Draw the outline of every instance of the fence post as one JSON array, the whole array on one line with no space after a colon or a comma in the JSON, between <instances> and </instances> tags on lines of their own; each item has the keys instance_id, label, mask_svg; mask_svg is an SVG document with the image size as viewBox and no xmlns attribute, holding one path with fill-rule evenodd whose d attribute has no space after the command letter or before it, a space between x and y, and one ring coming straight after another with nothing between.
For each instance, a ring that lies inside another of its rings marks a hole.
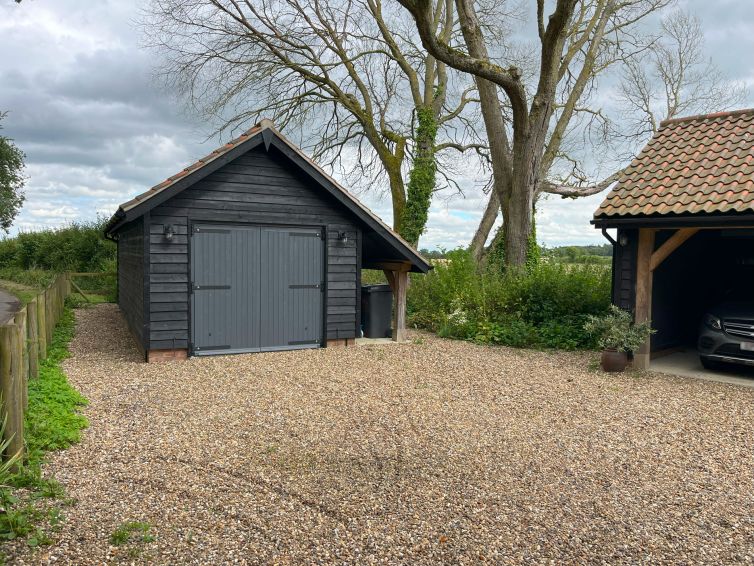
<instances>
[{"instance_id":1,"label":"fence post","mask_svg":"<svg viewBox=\"0 0 754 566\"><path fill-rule=\"evenodd\" d=\"M58 283L59 306L58 313L58 320L62 319L63 310L64 312L64 305L66 294L66 286L67 282L65 272L59 276Z\"/></svg>"},{"instance_id":2,"label":"fence post","mask_svg":"<svg viewBox=\"0 0 754 566\"><path fill-rule=\"evenodd\" d=\"M46 359L47 355L47 345L46 320L46 306L45 293L43 292L36 298L36 306L37 310L36 314L37 318L37 328L39 348L39 355L42 360Z\"/></svg>"},{"instance_id":3,"label":"fence post","mask_svg":"<svg viewBox=\"0 0 754 566\"><path fill-rule=\"evenodd\" d=\"M0 389L2 393L2 417L5 421L4 438L9 441L7 456L22 456L24 448L23 427L23 412L18 387L18 372L20 368L19 354L20 344L18 333L18 328L14 325L0 326Z\"/></svg>"},{"instance_id":4,"label":"fence post","mask_svg":"<svg viewBox=\"0 0 754 566\"><path fill-rule=\"evenodd\" d=\"M57 323L58 319L58 293L57 280L54 280L50 288L51 294L53 299L52 302L52 320L50 325L51 327L51 340L52 338L52 334Z\"/></svg>"},{"instance_id":5,"label":"fence post","mask_svg":"<svg viewBox=\"0 0 754 566\"><path fill-rule=\"evenodd\" d=\"M63 275L58 275L58 276L55 282L56 294L56 324L60 320L62 308L61 308L63 289L62 290L63 282Z\"/></svg>"},{"instance_id":6,"label":"fence post","mask_svg":"<svg viewBox=\"0 0 754 566\"><path fill-rule=\"evenodd\" d=\"M24 411L28 404L28 386L29 364L28 340L26 323L27 317L27 307L24 307L16 313L14 320L18 330L19 347L18 352L20 354L19 363L18 383L21 400L21 405Z\"/></svg>"},{"instance_id":7,"label":"fence post","mask_svg":"<svg viewBox=\"0 0 754 566\"><path fill-rule=\"evenodd\" d=\"M58 301L55 280L51 285L49 290L51 298L51 319L49 323L50 329L50 340L52 340L52 335L55 327L57 323L57 303Z\"/></svg>"},{"instance_id":8,"label":"fence post","mask_svg":"<svg viewBox=\"0 0 754 566\"><path fill-rule=\"evenodd\" d=\"M28 348L29 370L29 379L37 379L39 375L39 371L40 349L38 331L37 299L32 299L27 305L27 328Z\"/></svg>"},{"instance_id":9,"label":"fence post","mask_svg":"<svg viewBox=\"0 0 754 566\"><path fill-rule=\"evenodd\" d=\"M29 368L24 368L25 333L20 325L16 322L13 334L13 350L15 358L13 365L13 386L14 390L13 405L13 411L16 422L16 426L21 441L20 450L24 451L24 423L25 401L27 397L27 381L24 377Z\"/></svg>"},{"instance_id":10,"label":"fence post","mask_svg":"<svg viewBox=\"0 0 754 566\"><path fill-rule=\"evenodd\" d=\"M46 342L49 346L51 339L50 327L50 323L52 319L51 308L52 297L48 286L43 293L44 299L45 312L44 314L45 322L44 333L45 331Z\"/></svg>"}]
</instances>

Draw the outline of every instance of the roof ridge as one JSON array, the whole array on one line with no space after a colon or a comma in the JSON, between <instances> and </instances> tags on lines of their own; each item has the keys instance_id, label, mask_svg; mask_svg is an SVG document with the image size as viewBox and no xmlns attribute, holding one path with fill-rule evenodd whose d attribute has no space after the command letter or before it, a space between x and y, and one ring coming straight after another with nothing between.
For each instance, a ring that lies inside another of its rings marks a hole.
<instances>
[{"instance_id":1,"label":"roof ridge","mask_svg":"<svg viewBox=\"0 0 754 566\"><path fill-rule=\"evenodd\" d=\"M159 193L172 186L177 182L219 158L248 140L261 134L269 130L294 153L296 154L340 194L364 214L367 220L373 222L401 245L407 249L409 253L429 266L430 264L414 246L401 237L398 233L388 226L383 220L337 181L317 163L300 148L279 131L271 120L263 118L256 124L233 139L222 145L204 157L185 167L175 174L119 206L115 213L106 226L106 233L110 233L127 212L135 208ZM269 143L265 138L265 144Z\"/></svg>"},{"instance_id":2,"label":"roof ridge","mask_svg":"<svg viewBox=\"0 0 754 566\"><path fill-rule=\"evenodd\" d=\"M754 108L747 108L745 109L741 109L704 114L700 114L682 117L666 119L660 122L660 128L673 124L695 121L695 120L714 119L722 117L736 116L749 113L754 114Z\"/></svg>"}]
</instances>

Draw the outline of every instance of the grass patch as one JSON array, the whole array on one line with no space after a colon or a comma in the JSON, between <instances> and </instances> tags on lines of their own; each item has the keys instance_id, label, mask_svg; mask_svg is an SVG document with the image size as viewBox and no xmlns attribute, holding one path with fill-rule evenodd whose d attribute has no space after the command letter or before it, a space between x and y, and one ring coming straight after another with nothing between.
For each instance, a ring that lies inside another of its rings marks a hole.
<instances>
[{"instance_id":1,"label":"grass patch","mask_svg":"<svg viewBox=\"0 0 754 566\"><path fill-rule=\"evenodd\" d=\"M102 303L113 302L112 297L106 295L93 293L86 293L86 299L81 294L74 292L66 298L65 302L67 307L74 309L79 308L85 308Z\"/></svg>"},{"instance_id":2,"label":"grass patch","mask_svg":"<svg viewBox=\"0 0 754 566\"><path fill-rule=\"evenodd\" d=\"M16 267L2 267L0 270L0 279L12 282L27 287L41 290L51 284L57 275L57 272L48 270L36 269L24 269Z\"/></svg>"},{"instance_id":3,"label":"grass patch","mask_svg":"<svg viewBox=\"0 0 754 566\"><path fill-rule=\"evenodd\" d=\"M25 437L27 445L27 453L25 461L19 465L14 473L3 475L0 467L0 502L6 512L0 514L0 539L9 540L25 536L30 547L50 544L50 536L39 526L42 522L50 529L56 529L62 517L59 507L40 503L41 500L56 501L58 505L70 504L71 500L66 500L63 486L53 478L43 477L41 467L47 451L64 449L80 440L81 430L89 425L87 419L76 411L87 403L86 399L69 384L60 364L70 355L68 345L73 336L75 323L71 308L66 308L53 334L53 338L48 348L47 358L40 363L39 379L29 381L28 392L28 407L25 417Z\"/></svg>"},{"instance_id":4,"label":"grass patch","mask_svg":"<svg viewBox=\"0 0 754 566\"><path fill-rule=\"evenodd\" d=\"M130 542L143 543L147 543L155 541L156 537L150 533L152 527L151 524L146 522L133 521L121 524L110 536L110 543L114 546L121 546Z\"/></svg>"},{"instance_id":5,"label":"grass patch","mask_svg":"<svg viewBox=\"0 0 754 566\"><path fill-rule=\"evenodd\" d=\"M0 288L4 289L14 295L21 301L22 305L26 305L54 280L56 274L52 272L43 270L26 270L10 267L0 268Z\"/></svg>"},{"instance_id":6,"label":"grass patch","mask_svg":"<svg viewBox=\"0 0 754 566\"><path fill-rule=\"evenodd\" d=\"M46 451L64 449L80 441L80 431L88 426L88 420L78 413L78 408L87 404L87 400L69 384L60 363L70 355L68 345L74 334L75 326L73 311L69 308L65 308L49 346L47 358L40 364L39 379L29 381L29 405L26 413L25 430L28 449L28 466L38 467Z\"/></svg>"},{"instance_id":7,"label":"grass patch","mask_svg":"<svg viewBox=\"0 0 754 566\"><path fill-rule=\"evenodd\" d=\"M0 279L0 287L18 298L22 306L27 304L39 294L40 289L28 286L17 282L4 279Z\"/></svg>"}]
</instances>

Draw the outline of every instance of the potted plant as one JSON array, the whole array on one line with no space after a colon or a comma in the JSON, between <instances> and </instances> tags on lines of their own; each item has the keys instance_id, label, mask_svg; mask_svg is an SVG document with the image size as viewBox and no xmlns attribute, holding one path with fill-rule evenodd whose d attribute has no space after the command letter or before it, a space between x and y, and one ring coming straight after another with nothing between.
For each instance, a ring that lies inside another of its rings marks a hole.
<instances>
[{"instance_id":1,"label":"potted plant","mask_svg":"<svg viewBox=\"0 0 754 566\"><path fill-rule=\"evenodd\" d=\"M628 353L636 350L645 343L648 338L655 332L651 327L649 322L635 324L630 313L612 304L608 313L602 316L590 316L585 324L585 331L596 337L598 346L602 349L601 366L604 371L611 372L623 372L628 364Z\"/></svg>"}]
</instances>

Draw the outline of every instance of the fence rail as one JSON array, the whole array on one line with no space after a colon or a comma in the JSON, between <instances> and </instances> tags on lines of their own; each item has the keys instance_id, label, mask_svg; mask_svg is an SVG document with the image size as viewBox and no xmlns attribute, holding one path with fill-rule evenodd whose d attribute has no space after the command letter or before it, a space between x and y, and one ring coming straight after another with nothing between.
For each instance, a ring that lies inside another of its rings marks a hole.
<instances>
[{"instance_id":1,"label":"fence rail","mask_svg":"<svg viewBox=\"0 0 754 566\"><path fill-rule=\"evenodd\" d=\"M64 311L65 300L71 293L71 278L69 273L59 274L49 286L17 312L9 322L0 326L0 389L2 396L0 403L0 419L5 418L4 438L9 441L7 456L23 455L25 449L24 436L24 413L28 404L28 380L39 378L39 362L47 357L47 347L51 342L54 329Z\"/></svg>"}]
</instances>

